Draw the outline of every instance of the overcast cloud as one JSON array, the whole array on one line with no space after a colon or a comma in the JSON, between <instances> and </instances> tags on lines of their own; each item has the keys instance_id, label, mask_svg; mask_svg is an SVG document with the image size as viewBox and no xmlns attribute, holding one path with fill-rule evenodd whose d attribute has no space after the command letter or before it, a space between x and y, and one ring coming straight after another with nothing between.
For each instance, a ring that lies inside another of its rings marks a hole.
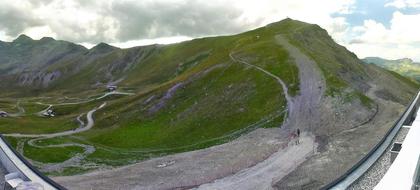
<instances>
[{"instance_id":1,"label":"overcast cloud","mask_svg":"<svg viewBox=\"0 0 420 190\"><path fill-rule=\"evenodd\" d=\"M95 44L100 42L119 43L135 40L165 38L178 36L191 37L199 37L211 35L231 34L241 32L286 18L288 16L313 22L318 21L322 24L327 23L333 20L329 15L335 12L347 11L352 1L346 0L338 1L330 0L327 6L320 6L315 2L304 0L287 0L283 2L276 0L264 0L260 1L244 0L240 1L230 0L166 0L100 1L70 0L65 1L57 0L30 1L18 0L3 0L0 4L0 12L1 40L11 40L23 32L34 38L40 38L44 36L50 36L79 43L90 43ZM314 6L319 6L317 11L312 11Z\"/></svg>"},{"instance_id":2,"label":"overcast cloud","mask_svg":"<svg viewBox=\"0 0 420 190\"><path fill-rule=\"evenodd\" d=\"M361 57L368 56L379 56L390 58L410 57L420 60L420 56L416 54L420 48L420 36L415 34L420 33L420 27L417 23L420 18L420 0L390 0L376 1L374 7L363 0L325 0L321 1L305 0L189 0L121 0L99 1L73 0L1 0L0 5L0 40L11 41L20 34L24 33L35 39L47 36L82 44L89 47L100 42L110 43L117 46L126 47L155 43L170 43L198 37L231 34L238 33L289 17L307 22L318 24L329 32L338 43L346 46Z\"/></svg>"}]
</instances>

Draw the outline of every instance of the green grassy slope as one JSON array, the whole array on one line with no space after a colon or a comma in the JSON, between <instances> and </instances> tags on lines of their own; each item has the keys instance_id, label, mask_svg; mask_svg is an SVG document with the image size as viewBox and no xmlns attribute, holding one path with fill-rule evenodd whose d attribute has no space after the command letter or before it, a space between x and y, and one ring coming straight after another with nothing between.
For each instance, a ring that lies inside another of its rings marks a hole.
<instances>
[{"instance_id":1,"label":"green grassy slope","mask_svg":"<svg viewBox=\"0 0 420 190\"><path fill-rule=\"evenodd\" d=\"M50 139L45 140L46 143L57 144L61 142L81 142L95 146L99 149L87 158L88 161L110 164L122 164L152 156L202 148L232 140L242 134L260 127L279 127L283 122L286 106L286 101L281 87L276 80L255 69L234 61L229 57L230 53L265 69L283 79L288 87L291 96L299 92L297 67L284 49L274 42L276 31L262 28L247 33L231 36L204 38L171 45L142 47L121 50L117 49L89 63L78 72L59 79L41 92L30 91L29 97L39 93L53 98L41 100L45 103L58 103L63 96L83 98L103 92L103 86L94 86L99 82L106 82L106 73L111 73L114 80L124 78L118 85L130 89L136 95L115 97L74 106L55 106L54 108L58 115L54 118L42 118L30 113L19 118L0 119L0 132L41 133L60 131L78 128L75 117L106 101L108 106L94 114L96 125L89 131L69 137ZM56 148L52 151L38 149L25 144L25 156L34 160L46 162L57 162L69 157L76 152L81 151L67 148ZM29 106L36 101L28 97L23 99ZM126 157L133 150L145 152ZM116 154L111 150L117 150L125 155ZM43 151L42 157L33 153ZM60 69L69 65L64 64Z\"/></svg>"},{"instance_id":2,"label":"green grassy slope","mask_svg":"<svg viewBox=\"0 0 420 190\"><path fill-rule=\"evenodd\" d=\"M365 95L369 87L366 83L373 80L370 76L372 69L362 64L356 56L334 42L325 31L317 26L289 19L237 35L205 38L169 45L156 45L126 49L113 48L102 44L100 57L97 49L86 52L75 60L61 62L47 67L49 71L60 70L68 72L45 88L38 88L23 90L19 89L14 93L0 93L0 96L12 97L0 102L0 110L13 111L16 102L13 98L19 97L28 114L15 118L0 118L0 132L5 133L17 132L22 133L48 133L79 128L76 117L106 102L106 106L94 114L95 126L89 131L70 136L43 140L42 144L60 144L64 142L82 143L95 146L96 151L88 156L83 162L111 165L121 165L156 156L208 147L217 144L224 143L259 127L278 127L282 125L286 108L285 95L282 88L276 80L256 69L232 60L230 54L266 70L282 79L288 88L291 96L299 95L299 86L298 69L289 54L275 39L276 34L282 34L292 43L317 62L327 82L327 96L342 96L348 99L358 99L367 107L371 106L372 100ZM111 81L118 81L119 90L133 92L131 96L120 95L77 105L53 106L58 116L53 118L42 118L33 114L46 108L35 103L40 102L50 104L75 101L63 97L85 99L99 96L104 93L104 86ZM43 150L24 144L24 155L34 160L44 162L60 162L82 151L78 148L47 148ZM377 70L392 82L411 85L390 73ZM69 167L60 174L70 174L81 172L81 168ZM29 140L10 138L13 142ZM42 155L34 153L42 150Z\"/></svg>"}]
</instances>

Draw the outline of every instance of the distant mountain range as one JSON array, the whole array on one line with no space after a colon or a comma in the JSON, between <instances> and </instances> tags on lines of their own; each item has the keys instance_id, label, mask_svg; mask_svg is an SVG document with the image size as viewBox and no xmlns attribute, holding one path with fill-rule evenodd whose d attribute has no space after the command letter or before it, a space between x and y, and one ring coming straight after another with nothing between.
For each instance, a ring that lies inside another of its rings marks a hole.
<instances>
[{"instance_id":1,"label":"distant mountain range","mask_svg":"<svg viewBox=\"0 0 420 190\"><path fill-rule=\"evenodd\" d=\"M363 59L364 62L374 64L386 69L396 72L404 76L414 79L419 82L420 82L420 63L418 62L414 62L412 59L406 58L401 59L393 60L384 59L379 57L367 57Z\"/></svg>"}]
</instances>

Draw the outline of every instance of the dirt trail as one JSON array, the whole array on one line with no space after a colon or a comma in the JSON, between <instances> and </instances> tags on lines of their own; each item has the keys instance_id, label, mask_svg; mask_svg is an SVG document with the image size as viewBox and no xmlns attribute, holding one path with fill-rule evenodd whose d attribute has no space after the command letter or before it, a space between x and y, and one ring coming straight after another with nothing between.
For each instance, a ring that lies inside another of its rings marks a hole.
<instances>
[{"instance_id":1,"label":"dirt trail","mask_svg":"<svg viewBox=\"0 0 420 190\"><path fill-rule=\"evenodd\" d=\"M88 155L92 154L96 150L94 146L76 143L69 143L54 145L36 145L37 141L48 139L49 138L35 138L37 139L32 139L28 141L28 145L39 148L55 148L72 147L76 146L84 149L83 153L78 153L73 156L70 158L62 162L58 163L44 163L31 160L31 162L39 167L41 171L46 172L59 172L63 170L64 168L69 167L75 167L86 168L81 163L81 161L85 159Z\"/></svg>"},{"instance_id":2,"label":"dirt trail","mask_svg":"<svg viewBox=\"0 0 420 190\"><path fill-rule=\"evenodd\" d=\"M260 67L249 63L245 61L238 58L235 58L233 55L233 53L230 53L229 55L231 59L235 62L238 62L254 68L260 71L261 71L267 75L277 80L277 81L281 86L285 95L285 97L288 103L290 103L292 100L288 92L288 88L286 84L284 83L282 79L281 79L277 76L264 69Z\"/></svg>"},{"instance_id":3,"label":"dirt trail","mask_svg":"<svg viewBox=\"0 0 420 190\"><path fill-rule=\"evenodd\" d=\"M60 163L44 163L31 160L32 163L36 165L44 172L50 172L59 171L63 170L63 168L71 166L75 166L84 167L79 163L87 156L95 151L95 147L94 146L76 143L69 143L54 145L37 145L36 142L39 141L56 137L66 136L71 135L85 131L91 129L94 125L93 114L98 110L104 107L107 103L103 103L102 105L88 112L86 115L88 123L85 125L81 122L81 127L73 130L65 131L57 133L47 134L4 134L4 136L20 137L24 137L35 138L28 141L28 145L38 148L54 148L69 147L76 146L84 148L84 153L79 153L65 161ZM20 151L23 155L23 145ZM78 118L79 121L81 121L80 119L81 114Z\"/></svg>"},{"instance_id":4,"label":"dirt trail","mask_svg":"<svg viewBox=\"0 0 420 190\"><path fill-rule=\"evenodd\" d=\"M65 136L76 134L82 132L89 130L93 127L94 123L93 117L93 113L102 108L107 104L105 103L102 104L102 105L97 108L95 108L87 113L87 118L88 122L86 126L72 130L65 131L56 133L46 134L23 134L17 133L7 134L3 134L3 136L18 137L36 138L40 137L45 138L51 138Z\"/></svg>"},{"instance_id":5,"label":"dirt trail","mask_svg":"<svg viewBox=\"0 0 420 190\"><path fill-rule=\"evenodd\" d=\"M318 126L320 117L319 110L325 89L326 89L326 85L320 70L317 66L317 63L312 60L304 54L297 48L289 43L286 38L281 35L276 35L276 41L280 44L287 49L291 57L295 59L295 62L299 70L299 95L295 96L292 101L290 108L289 114L289 122L287 127L296 128L307 129L311 130L312 126Z\"/></svg>"},{"instance_id":6,"label":"dirt trail","mask_svg":"<svg viewBox=\"0 0 420 190\"><path fill-rule=\"evenodd\" d=\"M291 57L295 59L295 63L299 69L300 89L300 93L294 97L290 97L287 92L287 87L281 79L268 71L254 65L250 64L245 61L236 59L231 55L232 59L257 69L276 79L282 86L286 94L286 98L288 102L288 121L281 127L287 131L297 128L304 129L309 131L308 136L312 136L312 131L311 126L316 125L319 121L318 111L325 88L325 83L317 67L316 63L303 54L295 47L290 44L283 36L277 35L275 40L287 49ZM299 146L288 148L284 150L281 149L272 155L266 160L251 168L245 169L231 176L221 179L209 184L202 185L198 189L259 189L272 189L271 185L277 181L281 180L285 176L306 160L307 156L312 155L317 147L313 137L305 137L305 143Z\"/></svg>"},{"instance_id":7,"label":"dirt trail","mask_svg":"<svg viewBox=\"0 0 420 190\"><path fill-rule=\"evenodd\" d=\"M35 102L40 105L55 106L71 105L75 105L87 103L97 100L100 100L109 96L114 95L134 95L134 93L121 92L117 91L111 91L113 92L108 92L99 97L95 98L91 98L75 102L62 103L52 104L48 104L40 102Z\"/></svg>"},{"instance_id":8,"label":"dirt trail","mask_svg":"<svg viewBox=\"0 0 420 190\"><path fill-rule=\"evenodd\" d=\"M299 145L293 145L275 153L265 160L252 167L243 170L233 175L217 180L212 183L202 185L196 189L203 190L216 190L235 189L240 190L271 189L271 184L276 181L282 178L295 169L299 165L305 161L307 156L312 155L314 150L314 137L307 134L302 134Z\"/></svg>"},{"instance_id":9,"label":"dirt trail","mask_svg":"<svg viewBox=\"0 0 420 190\"><path fill-rule=\"evenodd\" d=\"M292 100L293 101L288 92L288 88L287 86L282 79L266 70L260 67L249 63L245 61L240 59L233 56L233 52L232 51L229 55L232 61L241 63L248 66L252 67L264 73L270 77L274 78L280 85L282 87L287 103L286 107L286 111L287 111L284 117L285 118L282 125L284 125L283 126L287 124L289 120L289 115L290 109L289 109L292 104Z\"/></svg>"},{"instance_id":10,"label":"dirt trail","mask_svg":"<svg viewBox=\"0 0 420 190\"><path fill-rule=\"evenodd\" d=\"M17 137L22 138L35 138L28 141L28 145L38 148L53 148L70 147L77 146L83 148L85 152L78 153L67 160L63 162L59 163L44 163L32 160L30 161L36 165L44 172L49 172L62 171L66 167L72 166L73 167L88 168L94 166L85 166L80 163L87 156L92 153L96 150L94 146L90 145L83 144L77 143L68 143L53 145L37 145L37 142L43 140L58 137L67 136L83 132L91 129L94 125L93 114L98 110L103 108L106 104L106 102L98 107L91 110L86 114L87 122L86 124L81 118L84 114L80 114L76 119L80 123L80 127L75 129L56 133L44 134L22 134L18 133L10 134L2 134L5 136ZM51 104L47 104L36 102L41 105L48 105L48 108L34 114L41 116L48 110L54 106L67 105L74 105L87 103L96 100L100 100L106 97L113 95L133 95L133 93L130 93L114 91L112 92L108 92L96 98L90 98L81 101L68 103ZM17 106L20 111L24 113L24 109L20 107L18 102ZM23 145L20 151L23 155ZM30 160L29 158L26 159Z\"/></svg>"},{"instance_id":11,"label":"dirt trail","mask_svg":"<svg viewBox=\"0 0 420 190\"><path fill-rule=\"evenodd\" d=\"M273 184L292 171L309 157L317 147L312 134L306 125L317 116L315 112L321 101L325 87L325 83L315 63L290 44L282 36L277 36L276 39L278 43L285 47L296 61L299 71L301 89L300 94L295 97L291 97L286 93L286 97L290 103L290 111L288 126L283 128L258 129L228 143L200 150L188 152L152 159L135 164L114 169L94 172L75 176L59 177L53 178L59 183L71 189L107 189L111 188L122 189L186 189L190 188L209 189L270 189ZM296 127L307 130L302 137L303 143L298 146L284 147L289 141L283 136ZM237 59L231 54L233 60L255 68L276 79L281 85L287 93L287 87L280 78L261 68ZM174 163L166 167L158 168L161 163ZM298 119L303 118L304 122Z\"/></svg>"}]
</instances>

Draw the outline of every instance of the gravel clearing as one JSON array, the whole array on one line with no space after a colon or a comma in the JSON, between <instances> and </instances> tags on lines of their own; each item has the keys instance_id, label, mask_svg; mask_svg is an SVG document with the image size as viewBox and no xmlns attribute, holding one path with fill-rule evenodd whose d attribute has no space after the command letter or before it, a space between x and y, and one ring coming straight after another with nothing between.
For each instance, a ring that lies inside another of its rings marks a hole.
<instances>
[{"instance_id":1,"label":"gravel clearing","mask_svg":"<svg viewBox=\"0 0 420 190\"><path fill-rule=\"evenodd\" d=\"M350 190L368 190L372 189L377 185L391 165L391 159L390 161L391 156L390 151L392 144L391 145L391 146L387 148L386 152L381 156L375 164L352 185L347 189ZM408 128L401 128L394 139L393 142L402 142L407 134L409 130Z\"/></svg>"},{"instance_id":2,"label":"gravel clearing","mask_svg":"<svg viewBox=\"0 0 420 190\"><path fill-rule=\"evenodd\" d=\"M317 146L314 142L314 137L307 134L303 134L300 140L301 143L297 145L292 145L281 151L275 153L267 159L253 167L245 169L231 176L214 181L213 183L201 185L197 190L216 190L235 189L239 190L272 189L271 184L277 180L282 178L293 170L299 165L305 161L307 156L312 155Z\"/></svg>"},{"instance_id":3,"label":"gravel clearing","mask_svg":"<svg viewBox=\"0 0 420 190\"><path fill-rule=\"evenodd\" d=\"M152 190L169 189L184 189L193 188L205 183L209 183L221 178L234 174L243 169L251 167L265 160L274 153L280 150L286 142L282 140L282 130L278 128L265 129L261 128L244 135L233 141L225 144L219 145L204 149L161 157L152 159L135 164L107 170L98 171L80 175L72 176L54 177L53 179L60 184L70 189L148 189ZM165 167L160 167L164 163L173 163Z\"/></svg>"}]
</instances>

